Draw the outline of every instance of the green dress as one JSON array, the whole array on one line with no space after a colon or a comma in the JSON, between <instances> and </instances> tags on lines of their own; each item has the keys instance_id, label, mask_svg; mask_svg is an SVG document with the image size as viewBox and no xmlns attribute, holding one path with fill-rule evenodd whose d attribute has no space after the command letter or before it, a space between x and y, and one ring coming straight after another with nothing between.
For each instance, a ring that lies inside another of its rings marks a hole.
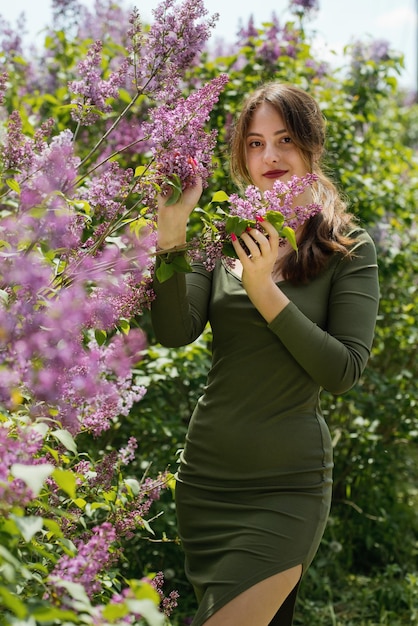
<instances>
[{"instance_id":1,"label":"green dress","mask_svg":"<svg viewBox=\"0 0 418 626\"><path fill-rule=\"evenodd\" d=\"M209 321L213 334L213 358L204 391L192 415L177 477L176 500L179 533L185 553L186 573L194 588L200 604L192 626L201 626L211 615L237 595L263 579L301 563L306 571L319 545L329 513L332 484L332 446L329 431L321 412L319 396L322 388L333 394L342 394L358 382L370 355L379 299L375 246L366 231L357 229L352 259L334 254L323 273L306 284L277 283L291 301L269 325L251 303L237 275L222 261L210 273L200 264L195 264L191 274L176 274L164 283L154 282L156 298L152 306L152 321L157 340L166 346L176 347L195 341ZM278 613L272 624L291 626L296 590Z\"/></svg>"}]
</instances>

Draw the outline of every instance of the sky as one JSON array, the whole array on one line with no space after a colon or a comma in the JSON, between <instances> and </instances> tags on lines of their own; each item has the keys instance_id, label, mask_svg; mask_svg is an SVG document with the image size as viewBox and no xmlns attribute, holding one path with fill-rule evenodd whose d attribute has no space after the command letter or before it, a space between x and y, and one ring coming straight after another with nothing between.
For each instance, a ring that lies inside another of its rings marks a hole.
<instances>
[{"instance_id":1,"label":"sky","mask_svg":"<svg viewBox=\"0 0 418 626\"><path fill-rule=\"evenodd\" d=\"M337 59L344 46L354 40L371 38L388 40L392 49L405 54L405 68L400 79L400 84L406 88L417 89L417 49L418 31L417 20L418 0L318 0L320 8L316 18L309 22L308 27L315 32L321 58ZM239 0L235 2L224 0L204 0L204 4L210 14L219 13L219 19L212 35L212 42L218 37L233 43L240 23L247 23L251 14L258 28L265 21L269 21L274 11L281 22L289 18L288 0ZM6 4L6 0L0 0L0 15L13 25L20 14L25 12L27 29L30 37L36 39L36 35L50 22L51 10L51 0L14 0ZM159 0L121 0L121 4L128 7L136 6L144 21L152 20L151 10L159 4ZM80 0L88 6L93 6L95 0Z\"/></svg>"}]
</instances>

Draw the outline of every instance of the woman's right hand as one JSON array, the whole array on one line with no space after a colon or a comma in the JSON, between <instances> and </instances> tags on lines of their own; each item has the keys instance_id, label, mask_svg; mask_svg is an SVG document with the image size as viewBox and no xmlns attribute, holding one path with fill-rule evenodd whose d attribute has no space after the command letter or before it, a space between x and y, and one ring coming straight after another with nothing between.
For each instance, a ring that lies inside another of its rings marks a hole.
<instances>
[{"instance_id":1,"label":"woman's right hand","mask_svg":"<svg viewBox=\"0 0 418 626\"><path fill-rule=\"evenodd\" d=\"M186 244L186 232L188 220L192 212L197 205L201 196L203 188L200 176L194 185L185 189L176 203L167 205L170 196L158 196L158 213L157 217L158 233L158 247L162 249L169 249Z\"/></svg>"}]
</instances>

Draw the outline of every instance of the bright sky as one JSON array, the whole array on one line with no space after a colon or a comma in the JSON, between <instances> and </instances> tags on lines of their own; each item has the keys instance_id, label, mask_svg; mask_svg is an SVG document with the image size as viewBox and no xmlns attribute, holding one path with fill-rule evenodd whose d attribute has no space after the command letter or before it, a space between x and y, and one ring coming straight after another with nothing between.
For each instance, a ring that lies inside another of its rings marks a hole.
<instances>
[{"instance_id":1,"label":"bright sky","mask_svg":"<svg viewBox=\"0 0 418 626\"><path fill-rule=\"evenodd\" d=\"M390 42L391 47L405 55L405 70L400 80L403 86L416 88L417 80L417 51L418 29L417 22L418 0L319 0L320 9L317 18L309 23L309 28L315 31L319 41L326 50L339 53L343 47L354 39L362 39L370 36L376 39L384 39ZM220 37L228 41L234 41L239 24L247 22L250 15L254 16L256 26L260 26L263 21L268 21L274 11L279 19L285 20L289 17L288 0L239 0L235 2L224 0L203 0L210 14L219 13L220 17L212 38ZM17 17L24 11L27 19L27 27L31 35L34 35L50 22L50 12L51 0L15 0L7 3L3 0L0 4L0 15L13 25ZM143 0L143 8L140 0L119 0L125 6L137 6L145 22L151 20L151 10L159 4L161 0ZM82 0L87 6L93 6L95 0ZM321 57L326 56L321 51Z\"/></svg>"}]
</instances>

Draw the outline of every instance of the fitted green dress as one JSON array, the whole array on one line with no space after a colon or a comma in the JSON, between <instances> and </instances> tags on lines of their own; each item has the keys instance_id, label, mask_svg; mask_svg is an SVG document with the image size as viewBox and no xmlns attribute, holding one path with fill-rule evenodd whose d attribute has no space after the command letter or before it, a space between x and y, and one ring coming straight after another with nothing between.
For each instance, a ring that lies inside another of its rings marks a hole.
<instances>
[{"instance_id":1,"label":"fitted green dress","mask_svg":"<svg viewBox=\"0 0 418 626\"><path fill-rule=\"evenodd\" d=\"M335 253L324 272L307 284L295 285L285 281L277 283L291 301L269 325L251 303L238 276L221 261L211 273L198 263L190 274L176 274L164 283L154 282L156 298L152 306L152 320L157 340L166 346L180 346L195 341L209 321L213 332L213 359L204 391L192 415L177 477L176 500L179 533L185 553L186 574L194 587L200 605L192 626L201 626L214 613L237 595L263 579L302 563L304 573L314 556L323 534L330 508L333 464L330 434L321 412L319 397L322 388L336 395L347 391L358 381L370 355L378 304L378 283L375 247L368 234L359 228L351 259ZM270 624L292 625L296 589Z\"/></svg>"}]
</instances>

